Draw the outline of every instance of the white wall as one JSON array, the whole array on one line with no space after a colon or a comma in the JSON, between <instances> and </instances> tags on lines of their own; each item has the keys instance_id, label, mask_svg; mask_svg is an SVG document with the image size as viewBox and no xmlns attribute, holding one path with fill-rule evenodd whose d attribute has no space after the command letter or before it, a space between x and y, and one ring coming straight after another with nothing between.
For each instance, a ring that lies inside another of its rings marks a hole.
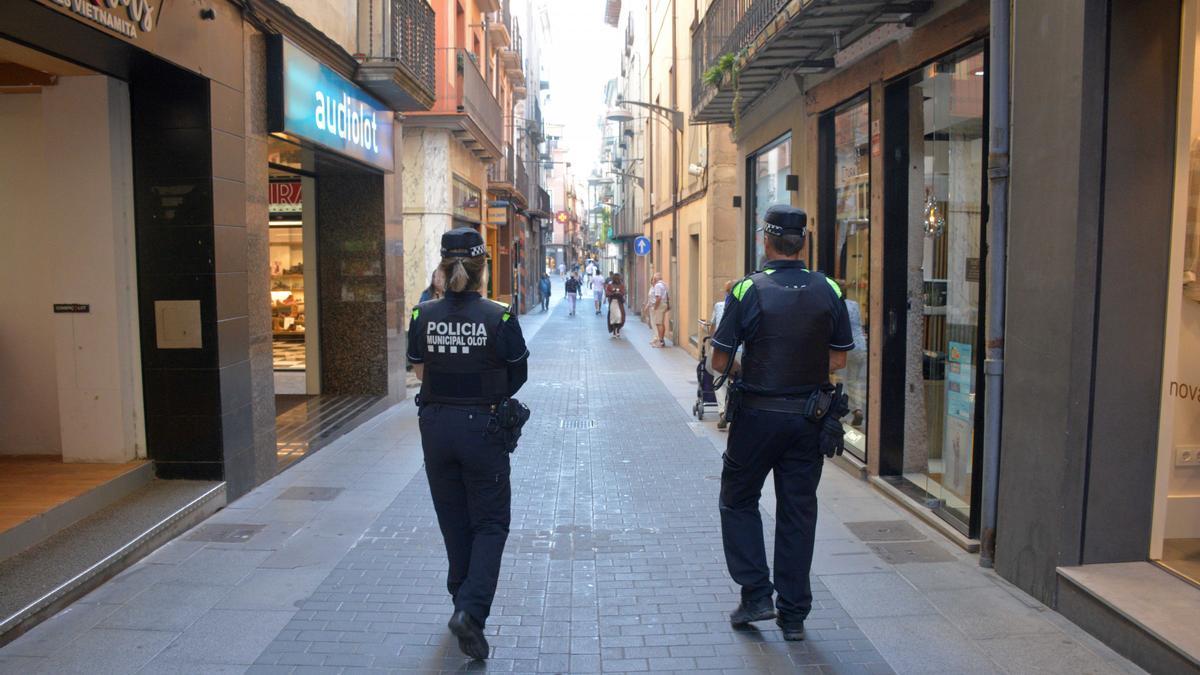
<instances>
[{"instance_id":1,"label":"white wall","mask_svg":"<svg viewBox=\"0 0 1200 675\"><path fill-rule=\"evenodd\" d=\"M0 454L61 454L59 423L51 287L54 281L51 261L55 260L54 244L45 223L45 208L48 198L43 140L42 97L38 94L0 95L0 413Z\"/></svg>"},{"instance_id":2,"label":"white wall","mask_svg":"<svg viewBox=\"0 0 1200 675\"><path fill-rule=\"evenodd\" d=\"M121 462L144 454L136 312L129 102L127 84L102 76L60 78L58 85L43 90L44 140L48 184L54 188L46 207L47 226L54 236L54 256L46 262L53 267L54 302L90 304L90 314L54 314L60 426L64 461Z\"/></svg>"}]
</instances>

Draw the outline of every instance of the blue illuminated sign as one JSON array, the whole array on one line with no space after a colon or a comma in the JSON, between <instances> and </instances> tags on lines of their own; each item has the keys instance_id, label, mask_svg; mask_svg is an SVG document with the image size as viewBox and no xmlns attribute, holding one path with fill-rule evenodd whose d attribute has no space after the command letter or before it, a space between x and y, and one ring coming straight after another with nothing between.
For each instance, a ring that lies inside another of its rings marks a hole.
<instances>
[{"instance_id":1,"label":"blue illuminated sign","mask_svg":"<svg viewBox=\"0 0 1200 675\"><path fill-rule=\"evenodd\" d=\"M268 98L270 131L279 132L307 141L389 172L394 170L393 145L393 112L358 86L309 55L282 36L271 36L268 67L270 92Z\"/></svg>"}]
</instances>

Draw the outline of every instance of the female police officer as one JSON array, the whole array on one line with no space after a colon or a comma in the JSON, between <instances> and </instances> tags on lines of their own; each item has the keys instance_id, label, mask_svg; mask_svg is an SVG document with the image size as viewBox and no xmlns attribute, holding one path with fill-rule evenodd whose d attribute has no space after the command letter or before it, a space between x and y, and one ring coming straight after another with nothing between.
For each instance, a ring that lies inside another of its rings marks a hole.
<instances>
[{"instance_id":1,"label":"female police officer","mask_svg":"<svg viewBox=\"0 0 1200 675\"><path fill-rule=\"evenodd\" d=\"M417 402L427 478L449 560L447 586L456 609L448 625L465 654L476 659L486 659L490 652L483 631L496 590L502 555L510 526L510 493L508 440L497 422L497 409L526 382L528 353L518 322L506 305L481 298L487 272L486 247L478 231L460 227L442 235L440 268L446 280L444 298L419 304L411 314L408 357L422 383Z\"/></svg>"}]
</instances>

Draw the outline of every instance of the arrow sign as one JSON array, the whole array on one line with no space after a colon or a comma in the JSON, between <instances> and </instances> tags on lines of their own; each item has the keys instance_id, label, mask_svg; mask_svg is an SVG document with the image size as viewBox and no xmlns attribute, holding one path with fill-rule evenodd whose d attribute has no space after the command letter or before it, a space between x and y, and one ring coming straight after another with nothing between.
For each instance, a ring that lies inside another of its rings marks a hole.
<instances>
[{"instance_id":1,"label":"arrow sign","mask_svg":"<svg viewBox=\"0 0 1200 675\"><path fill-rule=\"evenodd\" d=\"M639 256L644 256L648 255L651 249L651 242L646 236L638 236L634 242L634 247L635 253Z\"/></svg>"}]
</instances>

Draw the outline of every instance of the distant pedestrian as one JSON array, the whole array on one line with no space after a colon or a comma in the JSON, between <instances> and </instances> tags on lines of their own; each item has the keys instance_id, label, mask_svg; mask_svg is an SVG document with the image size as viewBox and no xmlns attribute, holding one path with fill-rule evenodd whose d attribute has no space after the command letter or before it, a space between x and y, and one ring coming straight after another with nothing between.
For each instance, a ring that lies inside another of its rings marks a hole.
<instances>
[{"instance_id":1,"label":"distant pedestrian","mask_svg":"<svg viewBox=\"0 0 1200 675\"><path fill-rule=\"evenodd\" d=\"M592 260L588 260L585 267L585 276L584 281L586 285L590 287L594 276L597 274L597 269L595 264Z\"/></svg>"},{"instance_id":2,"label":"distant pedestrian","mask_svg":"<svg viewBox=\"0 0 1200 675\"><path fill-rule=\"evenodd\" d=\"M566 269L565 264L560 263L557 267L557 273L559 277L564 277Z\"/></svg>"},{"instance_id":3,"label":"distant pedestrian","mask_svg":"<svg viewBox=\"0 0 1200 675\"><path fill-rule=\"evenodd\" d=\"M611 335L619 338L625 322L625 300L626 290L620 274L614 273L605 290L609 305L608 316L608 328Z\"/></svg>"},{"instance_id":4,"label":"distant pedestrian","mask_svg":"<svg viewBox=\"0 0 1200 675\"><path fill-rule=\"evenodd\" d=\"M656 332L656 338L651 342L651 346L660 348L665 347L665 338L666 326L670 309L670 301L669 290L660 273L656 272L652 278L651 297L652 304L650 308L651 312L652 327Z\"/></svg>"},{"instance_id":5,"label":"distant pedestrian","mask_svg":"<svg viewBox=\"0 0 1200 675\"><path fill-rule=\"evenodd\" d=\"M572 272L566 281L565 286L566 294L569 305L569 316L575 316L577 298L581 288L581 284L575 272Z\"/></svg>"},{"instance_id":6,"label":"distant pedestrian","mask_svg":"<svg viewBox=\"0 0 1200 675\"><path fill-rule=\"evenodd\" d=\"M444 294L445 278L440 266L433 271L429 286L423 290L419 298L419 302L425 302L431 300L442 298Z\"/></svg>"},{"instance_id":7,"label":"distant pedestrian","mask_svg":"<svg viewBox=\"0 0 1200 675\"><path fill-rule=\"evenodd\" d=\"M541 306L543 311L548 311L549 303L551 295L551 280L547 274L543 274L539 282L539 287Z\"/></svg>"},{"instance_id":8,"label":"distant pedestrian","mask_svg":"<svg viewBox=\"0 0 1200 675\"><path fill-rule=\"evenodd\" d=\"M592 276L591 287L593 292L594 306L596 315L600 315L603 301L605 297L605 293L606 281L602 275L597 273Z\"/></svg>"}]
</instances>

